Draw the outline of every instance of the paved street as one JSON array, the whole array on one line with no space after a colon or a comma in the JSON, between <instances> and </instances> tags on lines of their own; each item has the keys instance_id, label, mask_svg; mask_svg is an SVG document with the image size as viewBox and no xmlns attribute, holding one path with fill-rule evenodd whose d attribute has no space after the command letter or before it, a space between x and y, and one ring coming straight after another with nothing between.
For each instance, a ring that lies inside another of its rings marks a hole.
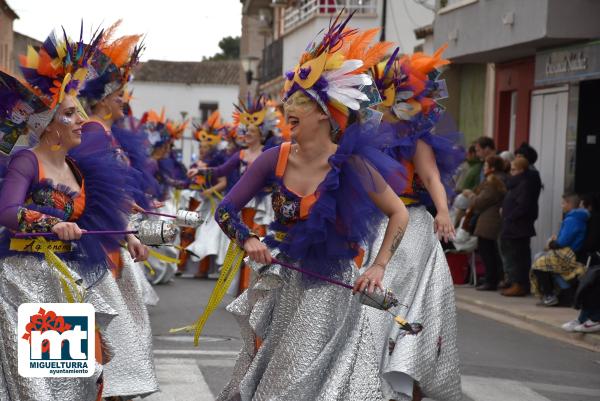
<instances>
[{"instance_id":1,"label":"paved street","mask_svg":"<svg viewBox=\"0 0 600 401\"><path fill-rule=\"evenodd\" d=\"M459 314L459 339L465 400L482 401L591 401L600 399L600 354L592 352L527 332L461 310ZM210 294L214 281L201 281L190 279L177 279L172 284L155 287L161 299L158 306L151 309L157 370L161 384L162 392L145 399L151 401L212 401L228 380L240 343L236 321L223 309L229 297L210 319L203 334L204 339L199 347L193 347L191 335L168 335L168 329L189 324L197 318Z\"/></svg>"}]
</instances>

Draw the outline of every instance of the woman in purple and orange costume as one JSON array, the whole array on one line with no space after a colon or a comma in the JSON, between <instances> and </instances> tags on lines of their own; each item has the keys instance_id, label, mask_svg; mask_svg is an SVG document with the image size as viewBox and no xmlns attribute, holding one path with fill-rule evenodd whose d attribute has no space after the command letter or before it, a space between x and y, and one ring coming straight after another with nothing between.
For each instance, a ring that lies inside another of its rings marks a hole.
<instances>
[{"instance_id":1,"label":"woman in purple and orange costume","mask_svg":"<svg viewBox=\"0 0 600 401\"><path fill-rule=\"evenodd\" d=\"M194 184L199 188L194 195L198 203L197 210L204 221L195 231L195 239L185 249L192 255L191 259L197 267L194 272L195 278L207 278L209 273L216 272L219 266L223 265L229 241L213 218L216 206L223 197L223 193L227 185L227 177L207 177L198 175ZM194 138L199 141L199 161L209 168L218 166L223 164L225 160L225 151L220 149L224 128L220 120L220 113L216 111L211 114L204 125L198 127L194 133Z\"/></svg>"},{"instance_id":2,"label":"woman in purple and orange costume","mask_svg":"<svg viewBox=\"0 0 600 401\"><path fill-rule=\"evenodd\" d=\"M360 69L371 67L368 63L349 52L359 35L356 30L346 28L348 20L334 20L322 39L308 47L297 67L286 75L285 92L285 110L294 143L288 142L265 151L252 164L217 209L216 219L232 241L247 253L257 274L250 287L227 307L240 323L244 345L234 369L233 377L217 400L308 400L384 401L378 363L380 356L374 354L373 333L363 306L351 291L271 263L273 255L307 271L353 284L356 291L380 289L387 263L400 243L408 220L408 212L394 191L401 191L404 184L401 165L378 150L383 136L374 134L375 126L350 123L362 105L370 105L369 98L361 89L373 89L371 78ZM244 205L267 185L272 186L272 202L276 217L262 243L238 215ZM387 234L380 249L372 249L378 256L373 264L361 275L353 259L359 254L359 245L371 243L380 221L388 215ZM258 347L255 341L258 337L263 341Z\"/></svg>"},{"instance_id":3,"label":"woman in purple and orange costume","mask_svg":"<svg viewBox=\"0 0 600 401\"><path fill-rule=\"evenodd\" d=\"M234 123L237 127L236 136L243 141L245 147L234 154L223 164L217 167L200 170L194 168L189 171L188 175L192 176L201 171L205 177L227 177L227 185L228 189L232 188L246 172L249 167L265 150L265 142L274 143L279 134L278 126L280 123L278 114L274 106L268 104L267 98L260 96L253 100L249 94L245 102L240 98L240 105L235 105L236 109L233 116ZM272 206L266 190L255 196L242 210L242 219L256 234L262 237L266 236L266 228L273 220ZM250 275L251 271L248 266L243 266L240 272L239 281L234 281L231 286L234 295L238 295L248 287L251 279Z\"/></svg>"},{"instance_id":4,"label":"woman in purple and orange costume","mask_svg":"<svg viewBox=\"0 0 600 401\"><path fill-rule=\"evenodd\" d=\"M17 372L17 309L21 303L89 302L94 306L100 333L96 335L96 358L101 365L111 353L105 342L105 330L117 313L100 288L114 283L105 251L120 248L123 235L82 236L82 230L124 230L127 226L126 214L131 201L121 189L124 170L113 158L107 142L88 152L75 152L80 142L84 112L76 97L88 73L87 67L97 41L86 47L81 40L75 44L61 34L52 33L38 51L29 47L27 57L22 57L22 72L30 84L21 83L15 78L0 71L0 141L3 154L10 157L0 191L0 225L4 226L0 239L0 369L0 399L26 401L94 401L102 397L102 367L97 367L93 376L88 378L25 378ZM59 240L20 239L12 237L14 232L54 232ZM30 251L32 240L43 249L50 242L54 251L38 253Z\"/></svg>"},{"instance_id":5,"label":"woman in purple and orange costume","mask_svg":"<svg viewBox=\"0 0 600 401\"><path fill-rule=\"evenodd\" d=\"M142 246L137 260L133 260L124 250L108 253L114 267L113 271L118 288L111 288L111 295L115 302L114 308L120 313L108 327L107 336L115 348L114 355L105 367L104 378L104 392L106 397L133 397L146 395L158 391L158 381L155 374L152 347L152 335L149 317L144 300L144 294L138 283L138 279L136 262L146 260L149 252L147 246ZM98 141L108 140L112 143L113 155L126 169L126 184L123 189L135 200L134 209L149 207L149 199L140 187L141 173L132 167L126 154L110 130L113 123L123 117L123 95L126 84L130 81L132 69L136 65L142 47L137 45L140 35L125 36L114 40L109 34L101 42L91 61L92 79L88 80L79 95L90 111L91 118L82 127L82 149L94 148ZM112 33L118 24L115 24L108 32Z\"/></svg>"},{"instance_id":6,"label":"woman in purple and orange costume","mask_svg":"<svg viewBox=\"0 0 600 401\"><path fill-rule=\"evenodd\" d=\"M453 182L452 178L464 155L464 150L457 144L460 139L459 133L447 129L442 121L443 109L436 101L445 96L445 82L438 80L440 68L449 62L441 58L442 48L432 56L420 53L399 57L397 49L389 59L373 67L371 72L383 100L376 108L383 116L380 132L392 133L395 139L386 145L385 152L403 164L408 174L408 187L398 195L408 207L410 217L404 240L391 260L382 283L397 295L401 304L406 305L403 315L409 320L418 319L426 329L417 336L406 336L390 318L368 311L375 328L377 351L380 358L381 373L386 385L384 390L388 399L400 400L430 398L450 401L462 399L460 384L458 352L456 345L456 323L453 285L446 260L439 239L450 240L454 235L454 227L448 214L448 195L452 195ZM385 225L381 225L375 246L384 239ZM428 206L435 206L437 213L434 219L427 210Z\"/></svg>"}]
</instances>

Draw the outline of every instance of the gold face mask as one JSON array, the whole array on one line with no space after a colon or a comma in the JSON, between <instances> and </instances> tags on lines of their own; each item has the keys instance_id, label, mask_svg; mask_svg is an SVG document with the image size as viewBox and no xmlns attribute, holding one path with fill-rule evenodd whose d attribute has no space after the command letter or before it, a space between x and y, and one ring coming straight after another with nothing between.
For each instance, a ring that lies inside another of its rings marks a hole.
<instances>
[{"instance_id":1,"label":"gold face mask","mask_svg":"<svg viewBox=\"0 0 600 401\"><path fill-rule=\"evenodd\" d=\"M242 124L248 126L252 125L257 126L257 127L263 123L265 117L267 112L267 111L266 107L262 110L251 114L249 113L241 113L240 116L240 124Z\"/></svg>"},{"instance_id":2,"label":"gold face mask","mask_svg":"<svg viewBox=\"0 0 600 401\"><path fill-rule=\"evenodd\" d=\"M303 89L309 89L314 85L322 74L327 61L328 52L323 52L320 56L295 67L293 79L285 81L284 90L286 92L290 90L294 82L298 83Z\"/></svg>"},{"instance_id":3,"label":"gold face mask","mask_svg":"<svg viewBox=\"0 0 600 401\"><path fill-rule=\"evenodd\" d=\"M219 143L220 139L220 135L211 134L203 130L202 130L198 136L199 140L201 144L211 146L211 147Z\"/></svg>"},{"instance_id":4,"label":"gold face mask","mask_svg":"<svg viewBox=\"0 0 600 401\"><path fill-rule=\"evenodd\" d=\"M299 91L294 93L291 97L286 100L284 104L284 111L287 113L297 111L303 114L307 114L315 110L317 105L315 101L302 92Z\"/></svg>"}]
</instances>

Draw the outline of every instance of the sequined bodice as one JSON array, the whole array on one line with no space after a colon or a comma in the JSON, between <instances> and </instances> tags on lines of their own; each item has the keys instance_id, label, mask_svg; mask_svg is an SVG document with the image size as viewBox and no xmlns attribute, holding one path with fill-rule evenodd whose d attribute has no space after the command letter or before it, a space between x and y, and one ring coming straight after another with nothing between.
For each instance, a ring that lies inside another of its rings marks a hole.
<instances>
[{"instance_id":1,"label":"sequined bodice","mask_svg":"<svg viewBox=\"0 0 600 401\"><path fill-rule=\"evenodd\" d=\"M272 206L275 213L275 220L282 225L290 225L300 220L301 198L287 189L279 179L278 182L274 186L272 195Z\"/></svg>"}]
</instances>

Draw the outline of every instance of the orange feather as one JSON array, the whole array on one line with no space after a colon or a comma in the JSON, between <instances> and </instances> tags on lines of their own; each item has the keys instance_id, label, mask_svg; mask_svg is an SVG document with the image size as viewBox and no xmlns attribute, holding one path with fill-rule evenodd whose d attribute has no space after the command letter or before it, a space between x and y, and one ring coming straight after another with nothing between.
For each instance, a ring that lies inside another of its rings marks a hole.
<instances>
[{"instance_id":1,"label":"orange feather","mask_svg":"<svg viewBox=\"0 0 600 401\"><path fill-rule=\"evenodd\" d=\"M123 66L129 59L132 51L135 46L139 41L142 35L129 35L120 38L105 46L102 50L103 53L111 59L114 64L118 67Z\"/></svg>"},{"instance_id":2,"label":"orange feather","mask_svg":"<svg viewBox=\"0 0 600 401\"><path fill-rule=\"evenodd\" d=\"M346 53L346 59L362 59L365 52L370 43L378 32L379 28L372 28L359 33L352 35L350 44Z\"/></svg>"},{"instance_id":3,"label":"orange feather","mask_svg":"<svg viewBox=\"0 0 600 401\"><path fill-rule=\"evenodd\" d=\"M383 59L390 48L391 48L392 44L391 42L378 42L368 49L364 55L360 58L363 60L363 66L353 72L356 73L360 73L368 70L373 66L377 64Z\"/></svg>"}]
</instances>

